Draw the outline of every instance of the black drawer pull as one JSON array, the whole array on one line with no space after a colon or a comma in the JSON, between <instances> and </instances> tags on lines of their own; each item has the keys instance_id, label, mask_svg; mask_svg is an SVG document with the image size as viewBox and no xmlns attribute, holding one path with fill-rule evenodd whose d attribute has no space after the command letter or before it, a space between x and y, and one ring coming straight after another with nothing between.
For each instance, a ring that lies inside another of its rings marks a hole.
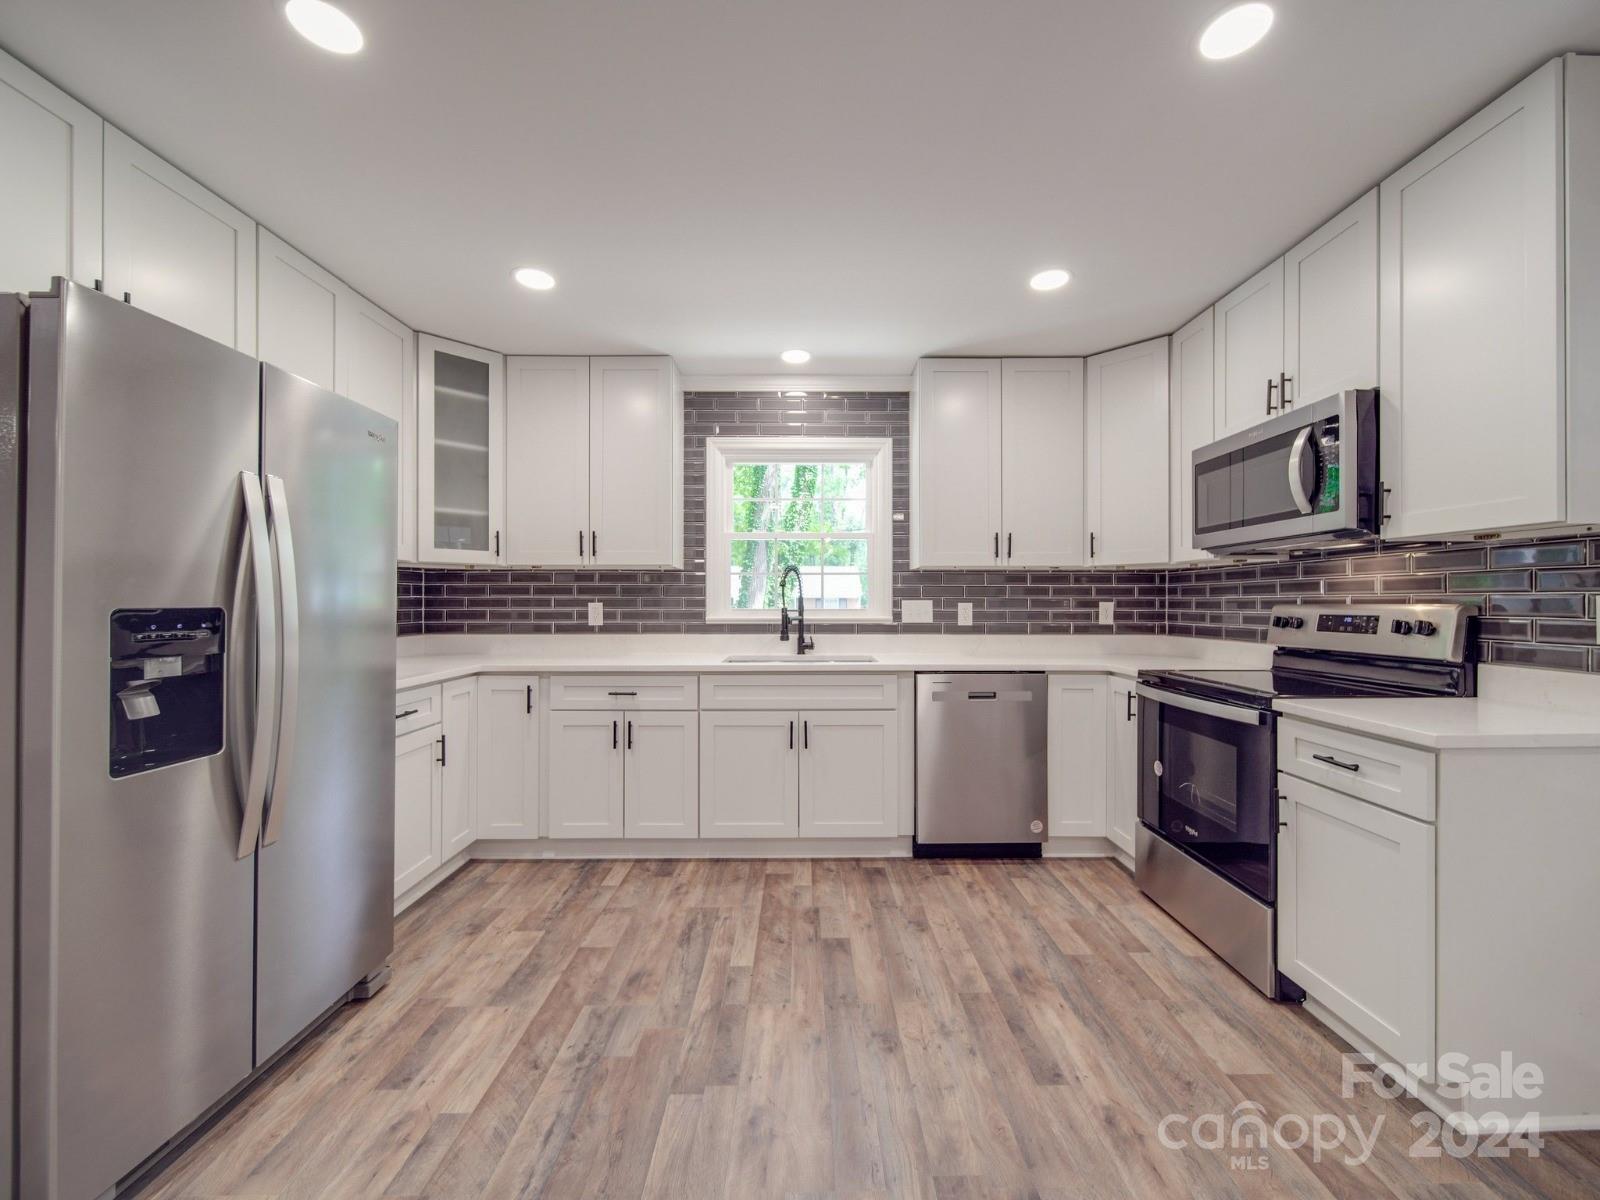
<instances>
[{"instance_id":1,"label":"black drawer pull","mask_svg":"<svg viewBox=\"0 0 1600 1200\"><path fill-rule=\"evenodd\" d=\"M1358 763L1348 763L1340 760L1330 755L1318 754L1313 754L1312 759L1351 772L1357 772L1361 769Z\"/></svg>"},{"instance_id":2,"label":"black drawer pull","mask_svg":"<svg viewBox=\"0 0 1600 1200\"><path fill-rule=\"evenodd\" d=\"M608 695L613 697L626 696L637 696L637 691L633 691L609 691Z\"/></svg>"},{"instance_id":3,"label":"black drawer pull","mask_svg":"<svg viewBox=\"0 0 1600 1200\"><path fill-rule=\"evenodd\" d=\"M395 714L395 719L399 720L419 713L421 709L415 708L411 708Z\"/></svg>"}]
</instances>

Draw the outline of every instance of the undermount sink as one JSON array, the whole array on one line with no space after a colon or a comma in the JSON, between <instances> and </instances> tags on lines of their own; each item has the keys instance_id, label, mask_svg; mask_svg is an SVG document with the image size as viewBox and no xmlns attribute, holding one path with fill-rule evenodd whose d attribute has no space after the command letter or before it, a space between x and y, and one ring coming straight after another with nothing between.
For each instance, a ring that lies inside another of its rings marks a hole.
<instances>
[{"instance_id":1,"label":"undermount sink","mask_svg":"<svg viewBox=\"0 0 1600 1200\"><path fill-rule=\"evenodd\" d=\"M828 664L872 663L878 660L872 655L842 655L810 654L802 656L797 654L776 654L774 655L731 655L724 658L724 662L730 664L789 664L798 665L823 663Z\"/></svg>"}]
</instances>

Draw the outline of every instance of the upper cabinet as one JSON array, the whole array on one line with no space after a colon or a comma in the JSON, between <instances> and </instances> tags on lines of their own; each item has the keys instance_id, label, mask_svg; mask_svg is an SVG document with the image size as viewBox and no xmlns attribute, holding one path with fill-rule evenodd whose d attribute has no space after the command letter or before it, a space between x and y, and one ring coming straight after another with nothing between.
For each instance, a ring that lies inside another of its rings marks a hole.
<instances>
[{"instance_id":1,"label":"upper cabinet","mask_svg":"<svg viewBox=\"0 0 1600 1200\"><path fill-rule=\"evenodd\" d=\"M1280 411L1279 396L1283 373L1283 260L1279 258L1214 304L1214 393L1216 436L1221 437L1243 430Z\"/></svg>"},{"instance_id":2,"label":"upper cabinet","mask_svg":"<svg viewBox=\"0 0 1600 1200\"><path fill-rule=\"evenodd\" d=\"M102 119L12 58L0 52L0 199L0 291L45 291L53 276L62 276L88 286L102 276Z\"/></svg>"},{"instance_id":3,"label":"upper cabinet","mask_svg":"<svg viewBox=\"0 0 1600 1200\"><path fill-rule=\"evenodd\" d=\"M418 558L428 562L493 564L501 561L504 445L504 361L498 354L428 335L418 335Z\"/></svg>"},{"instance_id":4,"label":"upper cabinet","mask_svg":"<svg viewBox=\"0 0 1600 1200\"><path fill-rule=\"evenodd\" d=\"M912 402L912 495L911 565L915 568L1051 567L1079 565L1085 561L1083 518L1083 359L928 359L917 363Z\"/></svg>"},{"instance_id":5,"label":"upper cabinet","mask_svg":"<svg viewBox=\"0 0 1600 1200\"><path fill-rule=\"evenodd\" d=\"M1378 192L1374 188L1287 253L1284 258L1283 379L1279 405L1316 401L1345 390L1374 387L1378 377Z\"/></svg>"},{"instance_id":6,"label":"upper cabinet","mask_svg":"<svg viewBox=\"0 0 1600 1200\"><path fill-rule=\"evenodd\" d=\"M1087 358L1085 371L1086 451L1086 513L1090 542L1090 564L1100 566L1166 563L1169 557L1169 339L1164 337Z\"/></svg>"},{"instance_id":7,"label":"upper cabinet","mask_svg":"<svg viewBox=\"0 0 1600 1200\"><path fill-rule=\"evenodd\" d=\"M1570 56L1546 65L1388 178L1380 187L1382 353L1380 371L1382 475L1388 490L1386 536L1405 538L1451 536L1493 529L1588 521L1600 516L1600 486L1593 464L1600 441L1600 374L1593 332L1600 316L1600 85L1595 58Z\"/></svg>"},{"instance_id":8,"label":"upper cabinet","mask_svg":"<svg viewBox=\"0 0 1600 1200\"><path fill-rule=\"evenodd\" d=\"M1171 481L1170 509L1171 561L1177 563L1202 560L1210 557L1207 552L1196 549L1193 544L1194 517L1193 452L1217 438L1215 430L1213 358L1213 310L1208 308L1172 336L1170 356L1170 425Z\"/></svg>"},{"instance_id":9,"label":"upper cabinet","mask_svg":"<svg viewBox=\"0 0 1600 1200\"><path fill-rule=\"evenodd\" d=\"M252 355L256 352L257 249L255 224L251 219L109 124L104 139L104 290L115 296L127 295L135 306Z\"/></svg>"},{"instance_id":10,"label":"upper cabinet","mask_svg":"<svg viewBox=\"0 0 1600 1200\"><path fill-rule=\"evenodd\" d=\"M506 561L517 565L682 568L682 399L674 363L663 356L580 358L520 356L507 359L506 456L516 469L508 473Z\"/></svg>"},{"instance_id":11,"label":"upper cabinet","mask_svg":"<svg viewBox=\"0 0 1600 1200\"><path fill-rule=\"evenodd\" d=\"M258 234L258 357L331 391L336 386L336 311L344 284L263 227Z\"/></svg>"}]
</instances>

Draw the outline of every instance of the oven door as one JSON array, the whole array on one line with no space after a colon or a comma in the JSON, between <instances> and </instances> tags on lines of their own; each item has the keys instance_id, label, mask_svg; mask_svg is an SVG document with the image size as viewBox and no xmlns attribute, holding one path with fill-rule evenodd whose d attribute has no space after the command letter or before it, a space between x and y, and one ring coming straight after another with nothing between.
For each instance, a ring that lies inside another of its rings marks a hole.
<instances>
[{"instance_id":1,"label":"oven door","mask_svg":"<svg viewBox=\"0 0 1600 1200\"><path fill-rule=\"evenodd\" d=\"M1275 897L1275 749L1269 712L1186 695L1145 684L1139 684L1141 762L1138 815L1145 825L1269 904Z\"/></svg>"}]
</instances>

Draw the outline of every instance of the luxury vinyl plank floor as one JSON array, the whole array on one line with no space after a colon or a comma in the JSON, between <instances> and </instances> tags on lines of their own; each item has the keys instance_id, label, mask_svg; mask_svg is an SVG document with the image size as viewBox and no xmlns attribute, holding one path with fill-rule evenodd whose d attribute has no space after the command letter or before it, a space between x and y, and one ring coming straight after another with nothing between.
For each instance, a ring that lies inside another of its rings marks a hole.
<instances>
[{"instance_id":1,"label":"luxury vinyl plank floor","mask_svg":"<svg viewBox=\"0 0 1600 1200\"><path fill-rule=\"evenodd\" d=\"M1538 1158L1415 1157L1414 1105L1364 1090L1341 1097L1340 1043L1295 1006L1268 1003L1137 891L1109 861L732 860L473 864L398 919L392 984L371 1001L343 1009L139 1193L150 1200L543 1197L761 1198L1224 1197L1590 1197L1600 1194L1600 1135L1551 1135ZM1247 1171L1232 1148L1163 1147L1157 1129L1168 1114L1229 1120L1248 1103L1267 1119L1334 1113L1346 1122L1343 1144L1331 1151L1269 1146ZM1377 1135L1361 1162L1351 1120Z\"/></svg>"}]
</instances>

